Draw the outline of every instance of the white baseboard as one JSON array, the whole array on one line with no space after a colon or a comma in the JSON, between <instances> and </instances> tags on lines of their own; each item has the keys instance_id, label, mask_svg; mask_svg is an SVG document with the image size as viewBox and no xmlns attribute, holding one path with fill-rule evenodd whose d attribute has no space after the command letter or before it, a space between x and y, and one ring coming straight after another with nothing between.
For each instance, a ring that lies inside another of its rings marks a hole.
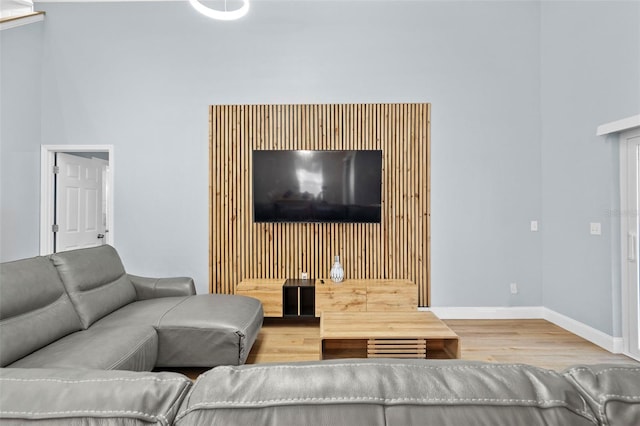
<instances>
[{"instance_id":1,"label":"white baseboard","mask_svg":"<svg viewBox=\"0 0 640 426\"><path fill-rule=\"evenodd\" d=\"M610 352L618 354L623 352L623 339L620 337L613 337L592 327L580 322L547 308L543 308L543 318L548 321L553 323L605 349Z\"/></svg>"},{"instance_id":2,"label":"white baseboard","mask_svg":"<svg viewBox=\"0 0 640 426\"><path fill-rule=\"evenodd\" d=\"M422 311L431 311L442 319L544 319L603 348L612 353L618 354L623 352L623 339L619 337L614 337L600 331L592 327L542 306L535 306L533 307L443 307L417 308Z\"/></svg>"}]
</instances>

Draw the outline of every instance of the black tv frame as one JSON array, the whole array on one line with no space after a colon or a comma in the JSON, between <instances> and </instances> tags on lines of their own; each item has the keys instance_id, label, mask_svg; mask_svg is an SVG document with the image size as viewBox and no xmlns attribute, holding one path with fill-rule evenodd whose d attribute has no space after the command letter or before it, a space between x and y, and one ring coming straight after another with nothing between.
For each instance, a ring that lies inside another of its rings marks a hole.
<instances>
[{"instance_id":1,"label":"black tv frame","mask_svg":"<svg viewBox=\"0 0 640 426\"><path fill-rule=\"evenodd\" d=\"M379 149L351 149L307 150L285 149L281 150L259 149L254 149L252 153L253 164L252 175L252 182L253 192L252 203L253 223L340 223L355 224L359 223L374 224L380 224L382 220L382 166L383 152ZM256 154L262 152L337 152L344 153L373 152L378 154L380 159L379 174L379 193L378 197L379 203L364 206L336 204L329 209L330 213L322 213L323 203L307 200L288 200L288 208L292 211L302 211L299 216L292 213L287 214L283 213L281 217L276 219L266 218L264 214L258 214L258 207L256 203L255 187L257 178L255 170ZM304 209L313 209L314 213L311 217ZM336 213L340 208L344 209L344 213Z\"/></svg>"}]
</instances>

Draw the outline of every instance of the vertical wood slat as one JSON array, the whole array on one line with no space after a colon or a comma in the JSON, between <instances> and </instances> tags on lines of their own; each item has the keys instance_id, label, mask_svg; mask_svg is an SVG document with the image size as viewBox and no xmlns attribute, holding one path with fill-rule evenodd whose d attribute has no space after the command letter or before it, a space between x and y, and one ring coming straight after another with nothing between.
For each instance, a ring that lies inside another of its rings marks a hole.
<instances>
[{"instance_id":1,"label":"vertical wood slat","mask_svg":"<svg viewBox=\"0 0 640 426\"><path fill-rule=\"evenodd\" d=\"M327 277L335 255L340 255L347 277L355 279L409 279L417 283L419 306L430 306L430 104L335 104L331 105L215 105L210 107L210 171L209 176L210 208L210 292L233 294L237 283L246 278L279 278L298 277L303 270L313 277ZM382 216L381 224L253 224L252 186L253 149L379 149L383 151Z\"/></svg>"},{"instance_id":2,"label":"vertical wood slat","mask_svg":"<svg viewBox=\"0 0 640 426\"><path fill-rule=\"evenodd\" d=\"M214 253L213 241L217 238L216 226L213 212L214 212L215 195L214 170L213 164L216 164L215 154L217 151L213 145L215 139L214 116L215 112L213 107L209 107L209 112L209 182L208 186L209 190L209 255L208 263L209 271L209 292L212 293L216 290L212 286L214 282L214 275L213 271L214 267L213 260L216 256Z\"/></svg>"}]
</instances>

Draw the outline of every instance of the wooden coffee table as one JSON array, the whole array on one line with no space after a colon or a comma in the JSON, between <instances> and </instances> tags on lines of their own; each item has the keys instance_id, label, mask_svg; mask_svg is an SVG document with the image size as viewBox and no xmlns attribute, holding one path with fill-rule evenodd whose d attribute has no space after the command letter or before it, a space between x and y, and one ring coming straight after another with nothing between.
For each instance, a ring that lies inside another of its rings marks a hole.
<instances>
[{"instance_id":1,"label":"wooden coffee table","mask_svg":"<svg viewBox=\"0 0 640 426\"><path fill-rule=\"evenodd\" d=\"M459 337L436 316L431 312L391 312L323 312L320 321L320 359L354 357L430 358L460 358Z\"/></svg>"}]
</instances>

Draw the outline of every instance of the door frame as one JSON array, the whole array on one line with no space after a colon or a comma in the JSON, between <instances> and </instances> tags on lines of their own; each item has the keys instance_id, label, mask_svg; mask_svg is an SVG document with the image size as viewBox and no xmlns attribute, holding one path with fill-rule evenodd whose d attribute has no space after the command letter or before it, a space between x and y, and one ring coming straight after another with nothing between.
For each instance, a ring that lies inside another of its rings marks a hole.
<instances>
[{"instance_id":1,"label":"door frame","mask_svg":"<svg viewBox=\"0 0 640 426\"><path fill-rule=\"evenodd\" d=\"M52 171L55 164L55 154L59 152L73 153L74 152L107 152L109 157L109 172L107 178L107 184L110 191L107 201L107 208L110 213L107 218L107 229L110 231L105 234L105 244L113 245L115 240L114 219L114 167L115 163L114 158L114 145L41 145L40 178L41 185L40 196L40 255L47 255L53 253L54 241L53 233L51 227L54 223L55 196L53 175Z\"/></svg>"},{"instance_id":2,"label":"door frame","mask_svg":"<svg viewBox=\"0 0 640 426\"><path fill-rule=\"evenodd\" d=\"M632 326L632 321L638 321L640 314L636 308L632 308L633 296L637 296L638 289L633 287L638 287L637 273L632 273L629 269L630 265L628 260L630 256L634 257L636 272L639 260L638 231L637 227L639 211L637 205L639 200L635 198L640 196L640 189L628 184L629 174L635 171L637 181L640 170L637 157L640 144L635 144L635 167L630 165L630 157L628 139L640 136L640 127L622 132L618 135L620 142L619 148L620 154L620 186L621 218L620 222L621 234L621 301L623 353L637 360L638 356L631 353L631 347L632 333L638 333L638 325ZM635 188L635 194L630 194ZM636 252L630 254L630 249ZM635 228L631 223L636 223ZM630 235L635 235L631 239Z\"/></svg>"}]
</instances>

